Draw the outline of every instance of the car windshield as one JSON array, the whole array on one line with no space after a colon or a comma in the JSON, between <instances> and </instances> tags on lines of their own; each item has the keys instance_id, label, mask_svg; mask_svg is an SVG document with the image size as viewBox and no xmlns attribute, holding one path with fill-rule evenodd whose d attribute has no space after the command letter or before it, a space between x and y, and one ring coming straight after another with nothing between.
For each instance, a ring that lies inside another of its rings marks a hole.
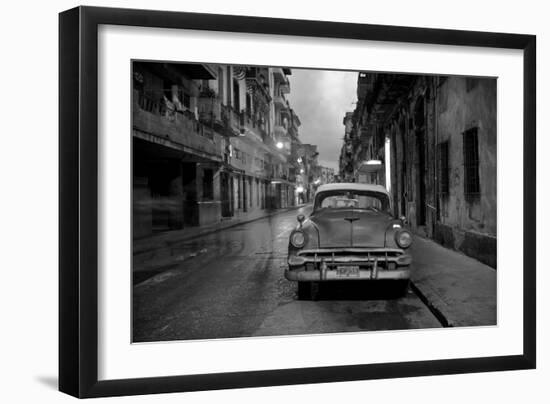
<instances>
[{"instance_id":1,"label":"car windshield","mask_svg":"<svg viewBox=\"0 0 550 404\"><path fill-rule=\"evenodd\" d=\"M315 199L314 209L315 211L327 209L357 209L389 212L389 200L387 195L379 192L352 190L335 190L333 191L327 191L319 193Z\"/></svg>"}]
</instances>

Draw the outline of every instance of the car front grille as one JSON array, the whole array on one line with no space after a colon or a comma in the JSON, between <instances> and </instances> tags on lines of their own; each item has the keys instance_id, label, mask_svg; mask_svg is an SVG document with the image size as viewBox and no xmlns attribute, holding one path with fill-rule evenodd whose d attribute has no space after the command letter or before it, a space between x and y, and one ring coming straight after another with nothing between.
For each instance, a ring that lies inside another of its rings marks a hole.
<instances>
[{"instance_id":1,"label":"car front grille","mask_svg":"<svg viewBox=\"0 0 550 404\"><path fill-rule=\"evenodd\" d=\"M410 261L410 257L404 255L404 250L387 248L359 249L355 248L350 248L346 249L327 249L305 250L300 251L298 255L306 260L305 265L307 270L313 270L320 269L323 262L330 269L339 266L358 266L362 268L370 268L376 265L378 268L394 269L398 265L407 265ZM407 261L403 259L407 257Z\"/></svg>"}]
</instances>

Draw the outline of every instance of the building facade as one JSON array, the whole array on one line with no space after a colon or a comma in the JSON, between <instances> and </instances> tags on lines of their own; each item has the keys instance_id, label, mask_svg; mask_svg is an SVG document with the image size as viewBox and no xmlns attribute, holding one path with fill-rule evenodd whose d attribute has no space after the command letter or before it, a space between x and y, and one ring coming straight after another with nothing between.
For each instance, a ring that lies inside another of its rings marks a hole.
<instances>
[{"instance_id":1,"label":"building facade","mask_svg":"<svg viewBox=\"0 0 550 404\"><path fill-rule=\"evenodd\" d=\"M358 181L385 184L391 191L395 213L406 218L414 230L447 246L459 250L496 268L496 158L497 154L496 133L496 79L485 78L425 76L360 73L358 79L358 102L356 110L344 118L345 136L340 159L340 176ZM380 165L369 171L366 161L380 161Z\"/></svg>"},{"instance_id":2,"label":"building facade","mask_svg":"<svg viewBox=\"0 0 550 404\"><path fill-rule=\"evenodd\" d=\"M154 233L207 225L233 218L244 217L264 211L289 207L295 204L295 181L296 163L291 161L293 137L297 143L299 120L283 96L290 90L287 76L291 74L291 69L200 64L133 62L133 114L132 125L133 147L133 233L136 238L149 236Z\"/></svg>"},{"instance_id":3,"label":"building facade","mask_svg":"<svg viewBox=\"0 0 550 404\"><path fill-rule=\"evenodd\" d=\"M314 182L320 177L320 167L318 163L318 156L317 145L301 143L295 145L294 157L298 163L297 170L296 181L299 186L299 193L298 197L301 203L306 203L311 202L316 189L319 184Z\"/></svg>"},{"instance_id":4,"label":"building facade","mask_svg":"<svg viewBox=\"0 0 550 404\"><path fill-rule=\"evenodd\" d=\"M330 167L320 166L320 176L317 180L319 181L319 185L332 183L335 182L335 171L334 169Z\"/></svg>"}]
</instances>

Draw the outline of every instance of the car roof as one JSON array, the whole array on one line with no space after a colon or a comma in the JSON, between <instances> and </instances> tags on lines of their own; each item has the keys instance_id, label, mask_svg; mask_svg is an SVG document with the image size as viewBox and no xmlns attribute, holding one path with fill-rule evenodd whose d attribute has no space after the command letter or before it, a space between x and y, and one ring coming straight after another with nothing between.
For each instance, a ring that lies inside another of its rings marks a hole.
<instances>
[{"instance_id":1,"label":"car roof","mask_svg":"<svg viewBox=\"0 0 550 404\"><path fill-rule=\"evenodd\" d=\"M354 183L331 183L329 184L325 184L318 187L316 194L322 192L328 191L343 190L350 190L367 191L385 193L383 194L389 195L389 194L385 187L381 185L376 184Z\"/></svg>"}]
</instances>

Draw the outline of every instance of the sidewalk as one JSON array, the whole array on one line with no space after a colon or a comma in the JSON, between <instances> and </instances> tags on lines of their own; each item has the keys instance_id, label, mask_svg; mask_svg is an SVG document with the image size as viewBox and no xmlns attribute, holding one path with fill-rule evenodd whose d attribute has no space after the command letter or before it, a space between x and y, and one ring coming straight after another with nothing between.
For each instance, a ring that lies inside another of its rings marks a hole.
<instances>
[{"instance_id":1,"label":"sidewalk","mask_svg":"<svg viewBox=\"0 0 550 404\"><path fill-rule=\"evenodd\" d=\"M497 315L496 307L497 287L496 270L474 259L456 251L448 249L429 239L415 236L411 251L413 256L412 273L412 285L443 322L450 326L469 326L496 325Z\"/></svg>"},{"instance_id":2,"label":"sidewalk","mask_svg":"<svg viewBox=\"0 0 550 404\"><path fill-rule=\"evenodd\" d=\"M256 212L245 217L241 217L224 220L220 222L205 226L198 227L192 227L180 230L166 232L134 240L133 243L133 260L132 265L134 274L137 272L159 272L177 265L188 258L193 257L201 253L201 251L183 252L182 246L187 242L201 236L209 234L225 229L294 210L304 207L305 205L298 205L293 207L278 209L270 212L262 211Z\"/></svg>"}]
</instances>

